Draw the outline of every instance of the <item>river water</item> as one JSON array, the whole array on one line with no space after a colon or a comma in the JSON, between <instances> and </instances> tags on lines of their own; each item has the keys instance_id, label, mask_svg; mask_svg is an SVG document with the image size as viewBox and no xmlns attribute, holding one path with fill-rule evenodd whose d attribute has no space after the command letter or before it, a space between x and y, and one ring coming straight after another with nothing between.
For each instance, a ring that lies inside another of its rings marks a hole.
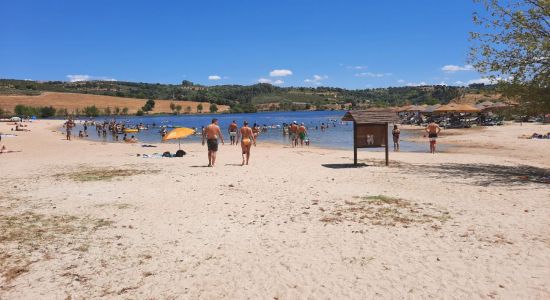
<instances>
[{"instance_id":1,"label":"river water","mask_svg":"<svg viewBox=\"0 0 550 300\"><path fill-rule=\"evenodd\" d=\"M248 121L251 127L255 122L261 126L265 125L271 127L260 135L258 142L266 141L284 144L290 144L288 136L283 135L282 123L290 123L294 121L305 124L308 129L308 135L311 145L322 147L345 149L353 149L353 124L349 122L342 122L341 119L346 111L297 111L295 112L265 112L245 114L233 114L170 115L139 116L116 117L116 122L126 122L129 128L141 123L148 126L149 130L143 130L137 133L133 133L140 142L149 143L161 142L160 126L167 126L169 131L172 127L184 127L197 128L200 133L201 126L206 126L211 123L212 118L218 118L225 140L229 143L229 136L226 129L234 119L241 126L244 120ZM413 134L409 131L401 130L401 151L412 152L428 152L428 143L421 143L402 141ZM110 132L106 137L98 136L94 126L89 126L88 131L89 139L110 142L114 140ZM192 142L199 142L201 138L198 134L181 140L182 144ZM95 121L112 120L113 116L108 118L96 118ZM321 131L320 127L323 123L329 126L327 130ZM388 134L391 148L392 148L391 125ZM82 129L82 125L78 122L75 134ZM384 148L376 148L368 151L380 151ZM169 141L174 144L178 141Z\"/></svg>"}]
</instances>

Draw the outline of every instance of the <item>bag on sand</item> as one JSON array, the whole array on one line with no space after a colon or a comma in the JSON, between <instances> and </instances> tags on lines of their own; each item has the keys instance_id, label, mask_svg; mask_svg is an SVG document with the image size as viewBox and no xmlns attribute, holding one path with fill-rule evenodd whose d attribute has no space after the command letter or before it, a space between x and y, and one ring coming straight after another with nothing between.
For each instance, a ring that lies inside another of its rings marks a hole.
<instances>
[{"instance_id":1,"label":"bag on sand","mask_svg":"<svg viewBox=\"0 0 550 300\"><path fill-rule=\"evenodd\" d=\"M163 153L162 156L163 157L172 157L171 153L168 151L167 151Z\"/></svg>"},{"instance_id":2,"label":"bag on sand","mask_svg":"<svg viewBox=\"0 0 550 300\"><path fill-rule=\"evenodd\" d=\"M175 153L175 157L182 157L187 154L186 153L185 151L180 149L181 150L179 150Z\"/></svg>"}]
</instances>

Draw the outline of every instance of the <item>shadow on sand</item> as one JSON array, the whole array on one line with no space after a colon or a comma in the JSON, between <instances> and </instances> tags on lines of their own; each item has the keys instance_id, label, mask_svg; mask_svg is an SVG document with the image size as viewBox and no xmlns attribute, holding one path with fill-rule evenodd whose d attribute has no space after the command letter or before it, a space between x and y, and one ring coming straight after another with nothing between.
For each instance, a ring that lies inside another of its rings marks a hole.
<instances>
[{"instance_id":1,"label":"shadow on sand","mask_svg":"<svg viewBox=\"0 0 550 300\"><path fill-rule=\"evenodd\" d=\"M497 185L516 186L526 185L530 183L545 184L550 184L550 169L546 169L532 166L524 165L509 166L490 164L449 164L427 165L415 165L406 166L406 171L416 173L432 173L427 176L438 178L460 178L473 180L474 184L481 186Z\"/></svg>"},{"instance_id":2,"label":"shadow on sand","mask_svg":"<svg viewBox=\"0 0 550 300\"><path fill-rule=\"evenodd\" d=\"M339 169L354 168L358 168L367 167L368 165L364 163L359 163L356 165L355 165L352 163L345 164L341 163L343 164L322 164L323 167L334 169Z\"/></svg>"}]
</instances>

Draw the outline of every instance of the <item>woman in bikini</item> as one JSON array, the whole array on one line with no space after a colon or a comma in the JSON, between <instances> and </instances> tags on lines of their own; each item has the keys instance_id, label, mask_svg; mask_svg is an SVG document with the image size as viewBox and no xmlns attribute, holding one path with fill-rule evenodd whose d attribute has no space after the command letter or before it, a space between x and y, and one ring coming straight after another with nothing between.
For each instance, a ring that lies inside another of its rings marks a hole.
<instances>
[{"instance_id":1,"label":"woman in bikini","mask_svg":"<svg viewBox=\"0 0 550 300\"><path fill-rule=\"evenodd\" d=\"M250 152L252 144L256 145L256 139L254 134L251 128L249 127L248 126L248 122L244 120L243 127L241 127L239 131L239 135L237 137L237 143L239 142L239 138L243 138L241 140L242 156L243 158L241 166L242 165L246 164L247 166L249 162Z\"/></svg>"}]
</instances>

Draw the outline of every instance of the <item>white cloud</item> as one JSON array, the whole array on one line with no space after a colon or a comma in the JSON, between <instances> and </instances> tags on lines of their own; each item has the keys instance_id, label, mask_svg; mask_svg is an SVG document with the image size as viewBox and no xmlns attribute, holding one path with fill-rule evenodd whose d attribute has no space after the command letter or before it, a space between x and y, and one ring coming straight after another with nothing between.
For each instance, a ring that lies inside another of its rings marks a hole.
<instances>
[{"instance_id":1,"label":"white cloud","mask_svg":"<svg viewBox=\"0 0 550 300\"><path fill-rule=\"evenodd\" d=\"M405 83L405 80L401 79L397 80L398 83Z\"/></svg>"},{"instance_id":2,"label":"white cloud","mask_svg":"<svg viewBox=\"0 0 550 300\"><path fill-rule=\"evenodd\" d=\"M66 77L68 78L70 82L89 81L93 80L110 81L116 81L116 79L102 76L96 76L86 75L80 74L82 75L67 75Z\"/></svg>"},{"instance_id":3,"label":"white cloud","mask_svg":"<svg viewBox=\"0 0 550 300\"><path fill-rule=\"evenodd\" d=\"M267 78L259 78L257 81L260 83L267 83L271 84L272 82L272 80Z\"/></svg>"},{"instance_id":4,"label":"white cloud","mask_svg":"<svg viewBox=\"0 0 550 300\"><path fill-rule=\"evenodd\" d=\"M214 81L221 80L221 77L217 75L210 75L209 77L208 75L208 80L212 80Z\"/></svg>"},{"instance_id":5,"label":"white cloud","mask_svg":"<svg viewBox=\"0 0 550 300\"><path fill-rule=\"evenodd\" d=\"M419 83L416 83L410 82L405 85L408 86L412 86L410 87L419 86L423 86L427 85L427 83L423 81Z\"/></svg>"},{"instance_id":6,"label":"white cloud","mask_svg":"<svg viewBox=\"0 0 550 300\"><path fill-rule=\"evenodd\" d=\"M322 81L328 78L328 76L324 75L325 76L317 75L313 75L313 78L309 78L304 80L305 83L315 84L316 85L320 85Z\"/></svg>"},{"instance_id":7,"label":"white cloud","mask_svg":"<svg viewBox=\"0 0 550 300\"><path fill-rule=\"evenodd\" d=\"M280 79L274 80L274 81L268 78L260 78L256 81L260 83L265 83L275 85L280 85L284 84L284 81Z\"/></svg>"},{"instance_id":8,"label":"white cloud","mask_svg":"<svg viewBox=\"0 0 550 300\"><path fill-rule=\"evenodd\" d=\"M444 81L441 81L438 85L445 86L449 85Z\"/></svg>"},{"instance_id":9,"label":"white cloud","mask_svg":"<svg viewBox=\"0 0 550 300\"><path fill-rule=\"evenodd\" d=\"M473 71L474 69L475 68L471 65L457 66L459 65L446 65L442 67L441 70L448 73L454 73L458 71Z\"/></svg>"},{"instance_id":10,"label":"white cloud","mask_svg":"<svg viewBox=\"0 0 550 300\"><path fill-rule=\"evenodd\" d=\"M365 72L361 72L363 73L358 73L354 75L357 77L378 77L378 78L386 76L390 76L393 74L391 73L379 73Z\"/></svg>"},{"instance_id":11,"label":"white cloud","mask_svg":"<svg viewBox=\"0 0 550 300\"><path fill-rule=\"evenodd\" d=\"M455 81L454 84L457 85L461 86L464 85L464 82L460 81Z\"/></svg>"},{"instance_id":12,"label":"white cloud","mask_svg":"<svg viewBox=\"0 0 550 300\"><path fill-rule=\"evenodd\" d=\"M495 79L485 78L480 78L478 79L469 80L468 82L468 86L470 84L483 84L488 85L495 84L500 78Z\"/></svg>"},{"instance_id":13,"label":"white cloud","mask_svg":"<svg viewBox=\"0 0 550 300\"><path fill-rule=\"evenodd\" d=\"M368 68L365 66L358 65L356 66L349 66L345 67L348 69L359 70L363 70Z\"/></svg>"},{"instance_id":14,"label":"white cloud","mask_svg":"<svg viewBox=\"0 0 550 300\"><path fill-rule=\"evenodd\" d=\"M291 75L293 75L293 73L291 70L283 69L275 69L270 72L270 76L273 77L283 77Z\"/></svg>"}]
</instances>

